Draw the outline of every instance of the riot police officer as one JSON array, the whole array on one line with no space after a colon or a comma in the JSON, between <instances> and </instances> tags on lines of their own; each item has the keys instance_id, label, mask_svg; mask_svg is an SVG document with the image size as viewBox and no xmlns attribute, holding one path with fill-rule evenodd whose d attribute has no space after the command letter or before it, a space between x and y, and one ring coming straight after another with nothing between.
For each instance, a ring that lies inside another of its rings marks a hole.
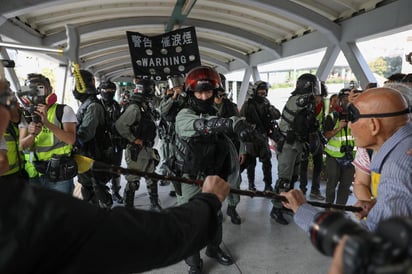
<instances>
[{"instance_id":1,"label":"riot police officer","mask_svg":"<svg viewBox=\"0 0 412 274\"><path fill-rule=\"evenodd\" d=\"M315 112L315 95L320 95L321 91L320 82L316 76L312 74L307 73L300 76L297 81L295 90L291 94L282 112L281 120L279 126L282 135L281 139L277 142L278 176L275 186L275 191L278 193L292 189L299 176L300 163L304 150L308 149L309 134L318 130L318 124ZM282 211L282 204L278 201L272 199L273 207L270 215L277 223L287 226L288 222L284 217Z\"/></svg>"},{"instance_id":2,"label":"riot police officer","mask_svg":"<svg viewBox=\"0 0 412 274\"><path fill-rule=\"evenodd\" d=\"M74 88L73 93L74 97L81 102L77 112L77 119L78 121L76 135L76 149L78 153L94 159L94 160L106 162L109 160L105 158L104 152L108 149L104 141L105 131L105 111L101 103L97 97L98 91L95 85L95 80L93 74L86 70L80 70L80 74L85 86L85 91L80 91ZM113 203L112 198L105 184L111 179L112 175L108 173L100 172L95 172L91 171L78 175L79 182L82 186L82 195L85 200L105 208L110 208Z\"/></svg>"},{"instance_id":3,"label":"riot police officer","mask_svg":"<svg viewBox=\"0 0 412 274\"><path fill-rule=\"evenodd\" d=\"M181 75L174 75L168 78L168 86L166 87L165 94L159 105L160 119L158 128L159 136L159 148L160 162L157 168L157 173L164 175L180 175L173 164L174 162L176 136L175 131L175 121L177 113L183 108L186 102L186 97L183 91L184 79ZM179 198L181 194L180 188L180 184L172 182L170 196L176 196L176 188L178 197Z\"/></svg>"},{"instance_id":4,"label":"riot police officer","mask_svg":"<svg viewBox=\"0 0 412 274\"><path fill-rule=\"evenodd\" d=\"M213 104L217 91L221 86L221 81L218 73L211 67L201 66L190 70L185 79L185 88L188 98L187 107L182 109L177 115L176 120L176 164L180 169L184 177L195 179L203 179L208 175L214 174L226 179L234 187L238 187L240 182L238 156L236 149L225 133L230 132L235 132L244 139L251 136L252 128L243 119L235 116L230 118L215 117L216 111ZM207 247L206 255L215 259L223 265L230 265L234 260L219 247L222 240L222 229L221 225L222 217L219 213L220 228L214 239ZM189 273L201 273L203 264L199 252L186 259L186 263L190 266ZM196 185L182 184L182 203L188 202L190 198L200 191L200 187Z\"/></svg>"},{"instance_id":5,"label":"riot police officer","mask_svg":"<svg viewBox=\"0 0 412 274\"><path fill-rule=\"evenodd\" d=\"M273 106L266 97L269 89L269 83L262 81L257 81L252 87L252 96L243 105L240 111L240 115L246 117L246 120L251 124L255 125L255 127L260 134L262 138L268 140L268 135L273 130L273 126L276 120L280 118L280 111ZM272 164L271 162L272 154L267 141L260 145L256 143L252 143L246 144L247 152L245 161L241 166L241 173L246 167L249 184L249 190L256 190L254 182L255 176L256 156L262 162L263 178L265 185L264 191L272 191Z\"/></svg>"},{"instance_id":6,"label":"riot police officer","mask_svg":"<svg viewBox=\"0 0 412 274\"><path fill-rule=\"evenodd\" d=\"M223 118L229 118L233 116L237 116L240 117L237 105L227 98L227 94L226 92L224 83L226 78L223 74L219 74L222 82L222 86L217 91L217 93L214 99L214 106L217 110L216 115ZM228 199L228 206L226 214L231 218L231 222L237 225L241 224L241 219L236 210L236 206L240 201L238 195L229 194ZM236 149L239 155L239 161L242 165L246 153L243 144L241 147L241 143L237 134L233 132L226 132L227 135L235 146Z\"/></svg>"},{"instance_id":7,"label":"riot police officer","mask_svg":"<svg viewBox=\"0 0 412 274\"><path fill-rule=\"evenodd\" d=\"M114 96L116 92L116 85L110 81L106 81L101 83L99 87L99 91L101 98L101 102L105 110L105 141L108 148L105 152L106 156L105 155L106 159L110 159L111 163L116 166L120 166L121 164L123 152L123 139L117 132L114 127L114 124L120 116L121 112L121 105L114 100ZM112 175L111 181L112 199L120 204L123 203L123 199L119 192L121 188L120 181L120 175Z\"/></svg>"},{"instance_id":8,"label":"riot police officer","mask_svg":"<svg viewBox=\"0 0 412 274\"><path fill-rule=\"evenodd\" d=\"M136 169L141 171L153 173L160 159L157 151L153 147L156 135L155 112L151 102L155 94L155 84L152 80L146 79L140 79L136 81L136 87L130 98L129 104L122 115L118 119L115 124L117 130L121 136L129 141L126 147L125 158L128 168ZM127 183L124 192L124 201L126 207L134 207L134 201L135 191L140 187L140 176L128 175L126 177ZM150 179L146 179L150 202L150 210L161 210L158 197L158 187L157 182Z\"/></svg>"}]
</instances>

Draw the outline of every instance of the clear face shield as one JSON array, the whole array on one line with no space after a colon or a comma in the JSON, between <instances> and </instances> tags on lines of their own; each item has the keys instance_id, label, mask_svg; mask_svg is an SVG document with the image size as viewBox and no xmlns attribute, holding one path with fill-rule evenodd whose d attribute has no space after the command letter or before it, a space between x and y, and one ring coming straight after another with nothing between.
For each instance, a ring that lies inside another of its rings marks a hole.
<instances>
[{"instance_id":1,"label":"clear face shield","mask_svg":"<svg viewBox=\"0 0 412 274\"><path fill-rule=\"evenodd\" d=\"M169 78L168 79L168 84L171 89L175 88L176 87L182 87L184 84L184 78L179 76L173 76Z\"/></svg>"},{"instance_id":2,"label":"clear face shield","mask_svg":"<svg viewBox=\"0 0 412 274\"><path fill-rule=\"evenodd\" d=\"M321 96L321 82L319 81L315 81L317 82L313 83L312 87L312 91L313 95L317 96Z\"/></svg>"}]
</instances>

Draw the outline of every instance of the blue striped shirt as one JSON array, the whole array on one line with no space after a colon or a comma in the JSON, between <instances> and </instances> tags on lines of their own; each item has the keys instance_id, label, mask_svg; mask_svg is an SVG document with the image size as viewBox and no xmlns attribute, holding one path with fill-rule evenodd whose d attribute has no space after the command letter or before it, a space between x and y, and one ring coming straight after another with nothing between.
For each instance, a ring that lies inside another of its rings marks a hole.
<instances>
[{"instance_id":1,"label":"blue striped shirt","mask_svg":"<svg viewBox=\"0 0 412 274\"><path fill-rule=\"evenodd\" d=\"M371 171L376 172L381 174L378 189L378 196L376 204L369 213L364 224L370 231L374 231L380 221L396 216L412 217L412 156L407 155L408 149L412 148L412 123L407 123L385 142L376 154L373 156L371 164ZM314 217L320 210L305 203L298 210L294 216L295 221L304 231L308 232Z\"/></svg>"}]
</instances>

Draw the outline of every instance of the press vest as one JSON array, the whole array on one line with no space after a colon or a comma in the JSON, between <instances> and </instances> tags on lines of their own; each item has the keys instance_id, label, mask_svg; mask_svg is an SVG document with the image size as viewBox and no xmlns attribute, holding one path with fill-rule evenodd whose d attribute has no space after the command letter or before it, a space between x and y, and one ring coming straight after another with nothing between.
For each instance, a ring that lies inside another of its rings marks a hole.
<instances>
[{"instance_id":1,"label":"press vest","mask_svg":"<svg viewBox=\"0 0 412 274\"><path fill-rule=\"evenodd\" d=\"M38 160L50 160L54 154L57 155L70 155L72 148L72 146L65 143L57 138L51 130L43 126L41 132L35 137L34 144L34 149L31 151L25 151L25 157L26 161L25 168L30 178L38 176L39 174L31 162ZM50 106L47 112L47 117L49 121L53 121L53 124L61 128L62 128L62 123L57 119L56 112L57 104L53 104L55 105Z\"/></svg>"},{"instance_id":2,"label":"press vest","mask_svg":"<svg viewBox=\"0 0 412 274\"><path fill-rule=\"evenodd\" d=\"M4 137L6 141L8 151L7 156L8 158L9 170L3 174L1 176L13 174L17 172L22 168L24 163L23 156L22 152L19 150L18 135L18 128L14 123L10 123L8 127L6 132L4 133Z\"/></svg>"},{"instance_id":3,"label":"press vest","mask_svg":"<svg viewBox=\"0 0 412 274\"><path fill-rule=\"evenodd\" d=\"M351 134L351 130L348 126L345 133L345 128L342 128L336 135L329 139L329 140L325 147L325 153L326 153L330 156L336 158L342 158L345 156L345 152L341 152L341 147L346 145L354 147L355 145L353 137ZM336 119L335 127L336 129L339 125L339 121L340 120ZM329 114L331 115L332 119L334 119L334 113Z\"/></svg>"}]
</instances>

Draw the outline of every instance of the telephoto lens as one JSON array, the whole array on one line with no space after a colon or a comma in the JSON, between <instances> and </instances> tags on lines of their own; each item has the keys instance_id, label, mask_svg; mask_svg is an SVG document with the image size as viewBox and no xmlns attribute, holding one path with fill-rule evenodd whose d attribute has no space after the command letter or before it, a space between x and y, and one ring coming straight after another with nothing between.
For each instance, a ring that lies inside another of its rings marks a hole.
<instances>
[{"instance_id":1,"label":"telephoto lens","mask_svg":"<svg viewBox=\"0 0 412 274\"><path fill-rule=\"evenodd\" d=\"M312 243L319 251L325 255L329 256L333 256L334 249L344 234L353 235L366 235L369 233L360 226L348 218L342 213L329 211L319 212L315 217L310 229L310 238Z\"/></svg>"}]
</instances>

